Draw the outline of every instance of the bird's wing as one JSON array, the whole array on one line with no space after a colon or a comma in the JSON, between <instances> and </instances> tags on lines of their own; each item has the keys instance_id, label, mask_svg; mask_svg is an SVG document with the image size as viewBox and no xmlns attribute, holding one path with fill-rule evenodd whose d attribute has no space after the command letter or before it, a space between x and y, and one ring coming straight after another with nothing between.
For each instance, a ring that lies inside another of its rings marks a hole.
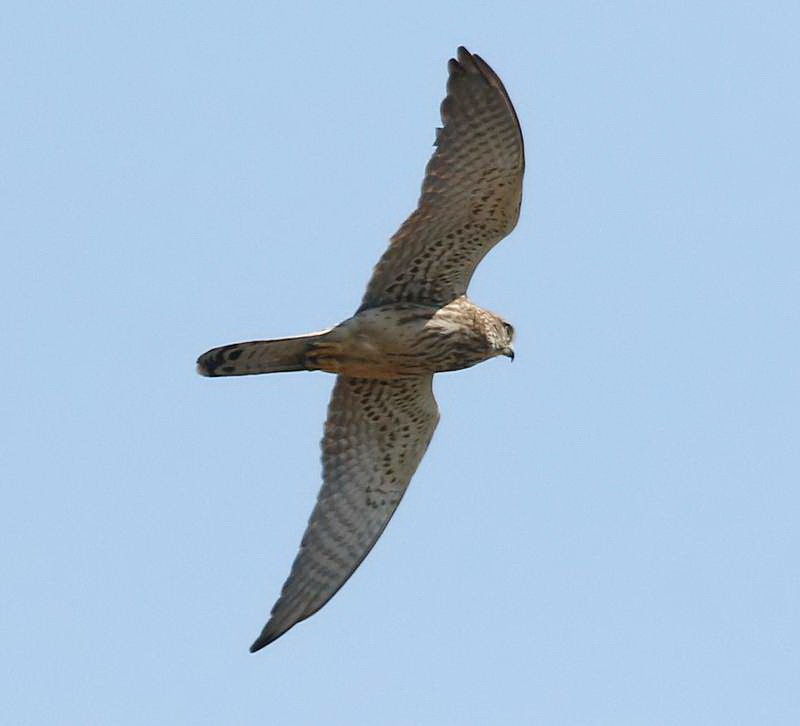
<instances>
[{"instance_id":1,"label":"bird's wing","mask_svg":"<svg viewBox=\"0 0 800 726\"><path fill-rule=\"evenodd\" d=\"M429 443L439 418L438 409L432 390L431 375L387 380L374 380L338 377L332 395L322 444L323 484L289 576L261 634L251 647L252 653L279 637L294 625L319 610L343 585L370 551L395 511Z\"/></svg>"},{"instance_id":2,"label":"bird's wing","mask_svg":"<svg viewBox=\"0 0 800 726\"><path fill-rule=\"evenodd\" d=\"M360 309L407 301L435 304L444 304L465 293L475 268L488 251L515 227L519 215L524 167L523 137L515 111L500 78L481 58L460 47L456 59L450 59L447 94L441 106L443 128L437 130L436 150L428 163L417 208L400 228L374 270Z\"/></svg>"}]
</instances>

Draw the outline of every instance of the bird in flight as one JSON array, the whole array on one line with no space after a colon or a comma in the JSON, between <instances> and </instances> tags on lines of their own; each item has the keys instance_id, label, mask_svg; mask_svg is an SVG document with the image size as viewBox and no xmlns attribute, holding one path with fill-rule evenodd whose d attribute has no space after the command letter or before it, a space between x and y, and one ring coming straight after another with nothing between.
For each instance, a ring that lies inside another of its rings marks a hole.
<instances>
[{"instance_id":1,"label":"bird in flight","mask_svg":"<svg viewBox=\"0 0 800 726\"><path fill-rule=\"evenodd\" d=\"M375 544L396 509L431 440L440 415L431 387L434 373L463 369L500 355L513 359L514 328L499 316L472 303L465 292L480 260L515 227L519 216L524 168L523 138L515 111L500 78L481 57L459 46L456 58L449 61L446 97L441 105L442 128L436 129L435 150L427 166L417 209L402 224L375 268L360 306L353 316L326 331L293 337L237 343L211 349L198 358L198 372L209 377L247 375L302 370L331 372L337 376L329 406L322 444L323 483L290 573L262 631L249 650L258 651L322 608L351 576Z\"/></svg>"}]
</instances>

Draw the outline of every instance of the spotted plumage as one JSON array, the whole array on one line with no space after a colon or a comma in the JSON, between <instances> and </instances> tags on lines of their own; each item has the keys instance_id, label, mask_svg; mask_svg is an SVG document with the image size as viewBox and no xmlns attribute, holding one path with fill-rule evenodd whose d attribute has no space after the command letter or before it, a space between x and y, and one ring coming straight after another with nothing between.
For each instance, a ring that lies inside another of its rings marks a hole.
<instances>
[{"instance_id":1,"label":"spotted plumage","mask_svg":"<svg viewBox=\"0 0 800 726\"><path fill-rule=\"evenodd\" d=\"M489 250L515 227L519 214L524 166L523 140L516 114L500 79L480 57L461 48L449 64L448 91L441 108L443 127L437 130L435 151L427 167L418 206L394 236L377 265L356 314L331 329L297 337L239 343L211 349L198 358L198 372L211 377L320 369L337 375L322 442L323 484L292 569L267 623L250 651L262 648L320 609L342 586L373 547L397 507L433 435L439 416L431 385L434 373L462 369L499 355L513 357L513 327L502 318L473 304L465 294L474 269Z\"/></svg>"}]
</instances>

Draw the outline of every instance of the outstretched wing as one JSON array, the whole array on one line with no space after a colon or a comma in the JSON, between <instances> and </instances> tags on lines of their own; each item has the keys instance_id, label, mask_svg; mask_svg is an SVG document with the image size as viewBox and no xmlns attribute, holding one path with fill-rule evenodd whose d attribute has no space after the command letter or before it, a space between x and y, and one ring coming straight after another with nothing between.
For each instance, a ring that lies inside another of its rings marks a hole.
<instances>
[{"instance_id":1,"label":"outstretched wing","mask_svg":"<svg viewBox=\"0 0 800 726\"><path fill-rule=\"evenodd\" d=\"M475 268L488 251L515 227L519 214L524 166L523 138L516 114L500 78L481 58L459 47L456 60L450 59L447 93L441 107L443 128L437 130L436 149L427 166L418 206L393 237L388 248L375 268L360 309L407 301L442 305L465 293Z\"/></svg>"},{"instance_id":2,"label":"outstretched wing","mask_svg":"<svg viewBox=\"0 0 800 726\"><path fill-rule=\"evenodd\" d=\"M396 509L430 441L438 420L438 410L432 391L432 375L388 380L357 379L339 376L334 387L322 444L323 484L289 576L262 632L250 649L253 653L278 638L295 624L315 613L338 591L368 554Z\"/></svg>"}]
</instances>

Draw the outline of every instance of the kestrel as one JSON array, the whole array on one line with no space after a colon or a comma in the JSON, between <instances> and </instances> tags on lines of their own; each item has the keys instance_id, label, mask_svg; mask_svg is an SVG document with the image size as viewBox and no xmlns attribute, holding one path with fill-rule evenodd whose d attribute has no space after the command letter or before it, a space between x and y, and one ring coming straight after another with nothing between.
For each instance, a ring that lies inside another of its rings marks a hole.
<instances>
[{"instance_id":1,"label":"kestrel","mask_svg":"<svg viewBox=\"0 0 800 726\"><path fill-rule=\"evenodd\" d=\"M440 415L432 390L433 373L463 369L499 355L513 357L514 328L502 318L473 304L466 296L468 284L479 261L516 226L520 209L524 162L523 140L517 116L501 80L485 61L461 47L448 66L447 94L441 106L442 128L437 129L434 153L427 166L418 206L394 236L377 265L356 314L326 331L289 338L238 343L211 349L198 359L198 371L205 376L230 376L306 370L337 374L322 440L323 483L293 566L265 627L249 650L256 652L323 607L355 571L377 541L397 507L430 441Z\"/></svg>"}]
</instances>

